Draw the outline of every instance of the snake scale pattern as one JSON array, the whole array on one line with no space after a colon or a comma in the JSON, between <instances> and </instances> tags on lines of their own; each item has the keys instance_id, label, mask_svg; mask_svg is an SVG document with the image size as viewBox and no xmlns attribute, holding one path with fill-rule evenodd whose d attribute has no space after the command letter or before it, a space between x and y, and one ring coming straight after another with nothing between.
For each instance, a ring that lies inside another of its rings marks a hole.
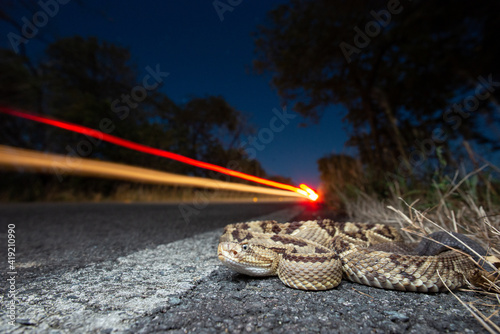
<instances>
[{"instance_id":1,"label":"snake scale pattern","mask_svg":"<svg viewBox=\"0 0 500 334\"><path fill-rule=\"evenodd\" d=\"M459 288L467 283L469 277L479 270L469 255L444 247L439 250L432 250L436 255L424 255L429 245L406 245L397 229L383 224L368 224L345 222L335 222L327 219L286 223L278 223L274 221L257 221L227 225L220 239L218 247L218 257L227 266L238 272L252 276L270 276L277 275L284 284L290 287L305 290L324 290L333 288L340 284L342 277L351 281L379 288L421 292L436 292Z\"/></svg>"}]
</instances>

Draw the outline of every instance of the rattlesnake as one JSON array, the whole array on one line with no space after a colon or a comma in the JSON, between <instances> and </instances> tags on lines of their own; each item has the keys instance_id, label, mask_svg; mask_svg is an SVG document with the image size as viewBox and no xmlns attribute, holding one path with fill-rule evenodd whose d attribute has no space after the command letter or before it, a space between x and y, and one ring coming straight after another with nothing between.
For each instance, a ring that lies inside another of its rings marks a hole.
<instances>
[{"instance_id":1,"label":"rattlesnake","mask_svg":"<svg viewBox=\"0 0 500 334\"><path fill-rule=\"evenodd\" d=\"M456 250L451 250L432 241L424 241L418 246L404 244L401 236L395 228L381 224L369 224L336 222L327 219L288 223L278 223L274 221L258 221L228 225L220 238L218 248L218 257L227 266L238 272L252 276L267 276L278 275L282 282L289 287L306 290L324 290L339 286L342 276L351 281L380 288L408 291L435 292L458 288L466 284L469 278L477 273L479 269L470 256ZM446 233L442 234L438 233L431 236L440 239L454 247L461 243ZM483 248L473 241L461 235L456 234L482 256L486 253Z\"/></svg>"}]
</instances>

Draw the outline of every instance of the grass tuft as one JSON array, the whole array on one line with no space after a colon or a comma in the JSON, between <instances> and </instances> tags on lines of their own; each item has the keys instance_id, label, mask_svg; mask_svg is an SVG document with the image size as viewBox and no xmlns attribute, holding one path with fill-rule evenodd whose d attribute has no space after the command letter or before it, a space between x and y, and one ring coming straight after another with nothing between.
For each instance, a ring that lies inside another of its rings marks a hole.
<instances>
[{"instance_id":1,"label":"grass tuft","mask_svg":"<svg viewBox=\"0 0 500 334\"><path fill-rule=\"evenodd\" d=\"M438 203L433 205L425 204L429 198L425 196L425 190L420 193L424 199L414 198L415 190L411 190L410 202L405 201L405 195L398 185L392 185L391 196L381 201L377 196L359 192L356 198L348 200L344 198L343 204L349 217L356 221L363 221L376 222L395 225L400 227L405 238L410 242L415 242L429 234L440 230L461 233L481 244L487 251L487 256L481 256L478 265L483 266L487 264L497 268L493 271L479 270L471 279L468 289L460 289L464 291L474 291L478 296L477 300L470 302L463 301L457 294L453 294L460 302L482 325L489 333L500 333L500 327L493 322L492 318L498 319L500 312L500 207L494 200L498 196L491 184L484 184L481 188L487 193L480 196L477 191L477 183L470 181L475 177L485 168L483 167L458 179L458 172L453 178L431 188L434 192L431 196ZM486 315L479 311L477 305L481 305L483 310L487 309L490 314ZM484 205L479 205L479 200Z\"/></svg>"}]
</instances>

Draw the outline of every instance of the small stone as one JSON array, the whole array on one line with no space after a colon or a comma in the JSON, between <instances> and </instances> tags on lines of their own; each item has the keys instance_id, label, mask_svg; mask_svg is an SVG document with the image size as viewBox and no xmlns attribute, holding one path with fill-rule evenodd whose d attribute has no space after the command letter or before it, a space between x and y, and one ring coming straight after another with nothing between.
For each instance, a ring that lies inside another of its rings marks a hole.
<instances>
[{"instance_id":1,"label":"small stone","mask_svg":"<svg viewBox=\"0 0 500 334\"><path fill-rule=\"evenodd\" d=\"M23 325L32 326L36 325L35 321L34 321L30 319L19 318L15 320L15 322Z\"/></svg>"},{"instance_id":2,"label":"small stone","mask_svg":"<svg viewBox=\"0 0 500 334\"><path fill-rule=\"evenodd\" d=\"M406 314L397 312L395 311L385 311L385 314L388 315L390 320L394 322L399 321L405 322L409 320L409 318Z\"/></svg>"},{"instance_id":3,"label":"small stone","mask_svg":"<svg viewBox=\"0 0 500 334\"><path fill-rule=\"evenodd\" d=\"M179 304L181 304L181 300L179 298L175 297L173 297L169 298L169 301L168 301L171 306L181 305Z\"/></svg>"}]
</instances>

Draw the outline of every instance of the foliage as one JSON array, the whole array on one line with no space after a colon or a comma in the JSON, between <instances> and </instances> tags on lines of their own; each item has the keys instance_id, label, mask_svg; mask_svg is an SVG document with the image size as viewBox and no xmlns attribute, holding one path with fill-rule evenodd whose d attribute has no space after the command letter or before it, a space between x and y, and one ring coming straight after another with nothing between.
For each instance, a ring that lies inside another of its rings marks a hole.
<instances>
[{"instance_id":1,"label":"foliage","mask_svg":"<svg viewBox=\"0 0 500 334\"><path fill-rule=\"evenodd\" d=\"M37 110L41 96L41 84L39 79L30 72L26 65L26 57L19 56L10 50L0 50L0 104L5 105L13 104L22 108L33 110ZM2 129L0 136L2 142L10 142L13 146L30 147L35 147L37 143L43 139L43 132L39 131L33 124L26 124L21 120L3 115L0 115L0 124L2 124ZM28 132L31 136L25 136L19 135L24 132Z\"/></svg>"},{"instance_id":2,"label":"foliage","mask_svg":"<svg viewBox=\"0 0 500 334\"><path fill-rule=\"evenodd\" d=\"M452 174L470 154L462 143L467 140L472 147L494 152L498 150L498 133L495 129L500 120L498 109L500 68L497 60L500 56L500 45L496 42L500 28L500 3L483 0L472 3L466 0L437 2L428 0L393 2L389 1L326 1L293 0L270 12L268 21L255 35L257 58L254 65L259 72L269 71L273 74L273 84L287 103L295 102L295 111L314 120L319 120L326 106L342 104L348 111L344 118L350 129L349 145L356 148L363 167L367 182L379 183L383 180L382 188L387 188L387 172L409 184L426 180L438 169L443 173Z\"/></svg>"},{"instance_id":3,"label":"foliage","mask_svg":"<svg viewBox=\"0 0 500 334\"><path fill-rule=\"evenodd\" d=\"M347 155L343 155L331 154L318 160L318 166L320 173L321 181L323 186L322 191L326 202L333 206L337 203L341 201L341 197L353 197L357 191L363 188L365 182L361 163L359 160Z\"/></svg>"}]
</instances>

